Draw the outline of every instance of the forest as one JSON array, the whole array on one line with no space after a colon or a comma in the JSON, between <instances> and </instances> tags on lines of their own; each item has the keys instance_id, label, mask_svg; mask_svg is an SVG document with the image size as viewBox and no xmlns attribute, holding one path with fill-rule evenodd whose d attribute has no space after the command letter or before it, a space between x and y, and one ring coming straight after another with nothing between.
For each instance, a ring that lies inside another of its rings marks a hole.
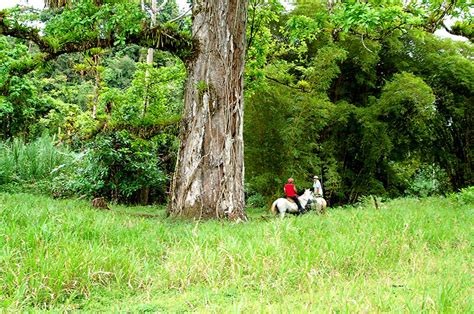
<instances>
[{"instance_id":1,"label":"forest","mask_svg":"<svg viewBox=\"0 0 474 314\"><path fill-rule=\"evenodd\" d=\"M467 0L293 0L46 0L39 5L37 0L0 1L0 312L4 312L251 313L473 313L474 305L472 297L474 186L473 168L474 93L473 4ZM272 202L283 195L283 185L292 177L299 192L312 187L314 175L319 177L329 207L323 213L313 210L301 215L274 216Z\"/></svg>"},{"instance_id":2,"label":"forest","mask_svg":"<svg viewBox=\"0 0 474 314\"><path fill-rule=\"evenodd\" d=\"M327 201L333 205L354 203L367 194L385 197L443 195L472 185L474 74L472 36L472 6L466 1L297 1L290 5L274 0L251 0L248 4L245 50L243 132L245 175L243 188L246 202L252 206L263 206L280 194L287 177L294 177L299 187L310 187L313 174L321 177ZM112 202L132 204L164 203L168 202L180 144L179 131L190 121L183 117L187 71L186 64L194 56L191 12L180 12L176 1L59 1L47 1L42 11L23 5L0 11L0 135L3 141L0 150L0 188L5 191L35 191L59 197L103 197ZM204 80L188 82L196 95L211 89ZM445 39L433 33L441 28L465 40Z\"/></svg>"}]
</instances>

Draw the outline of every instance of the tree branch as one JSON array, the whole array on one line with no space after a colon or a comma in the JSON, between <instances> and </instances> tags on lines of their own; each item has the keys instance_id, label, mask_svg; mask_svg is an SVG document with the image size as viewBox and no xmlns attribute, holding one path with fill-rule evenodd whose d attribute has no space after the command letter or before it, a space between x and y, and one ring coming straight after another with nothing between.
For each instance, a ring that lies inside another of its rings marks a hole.
<instances>
[{"instance_id":1,"label":"tree branch","mask_svg":"<svg viewBox=\"0 0 474 314\"><path fill-rule=\"evenodd\" d=\"M38 47L41 53L34 56L30 62L25 62L23 66L19 65L13 69L15 75L25 74L33 70L43 63L64 54L85 51L95 47L102 48L108 48L113 47L117 37L112 33L106 38L91 38L86 40L65 42L59 45L53 45L50 41L48 37L40 35L40 31L35 28L26 26L7 20L7 15L5 11L0 11L0 35L9 36L34 42ZM171 52L185 61L192 56L193 48L193 42L190 36L173 28L160 25L151 27L143 23L139 32L134 34L128 35L125 40L125 44L136 44L140 46L158 49Z\"/></svg>"},{"instance_id":2,"label":"tree branch","mask_svg":"<svg viewBox=\"0 0 474 314\"><path fill-rule=\"evenodd\" d=\"M191 5L188 10L187 10L180 15L166 22L167 23L172 23L176 21L177 21L182 18L186 15L192 10L193 6Z\"/></svg>"},{"instance_id":3,"label":"tree branch","mask_svg":"<svg viewBox=\"0 0 474 314\"><path fill-rule=\"evenodd\" d=\"M452 1L450 1L441 4L439 9L434 11L430 17L428 19L428 25L426 26L426 30L431 33L433 33L437 30L439 25L443 22L444 18L449 14L450 14L454 7L456 0Z\"/></svg>"},{"instance_id":4,"label":"tree branch","mask_svg":"<svg viewBox=\"0 0 474 314\"><path fill-rule=\"evenodd\" d=\"M279 80L275 78L271 77L267 75L265 75L265 78L269 80L279 84L285 86L289 88L295 89L301 92L307 93L308 92L301 88Z\"/></svg>"},{"instance_id":5,"label":"tree branch","mask_svg":"<svg viewBox=\"0 0 474 314\"><path fill-rule=\"evenodd\" d=\"M468 25L464 25L460 23L454 24L451 28L447 27L443 22L441 25L449 34L457 36L461 36L466 38L473 42L474 36L473 27Z\"/></svg>"},{"instance_id":6,"label":"tree branch","mask_svg":"<svg viewBox=\"0 0 474 314\"><path fill-rule=\"evenodd\" d=\"M169 0L164 0L160 6L156 9L154 13L157 14L163 10L166 5L168 1Z\"/></svg>"}]
</instances>

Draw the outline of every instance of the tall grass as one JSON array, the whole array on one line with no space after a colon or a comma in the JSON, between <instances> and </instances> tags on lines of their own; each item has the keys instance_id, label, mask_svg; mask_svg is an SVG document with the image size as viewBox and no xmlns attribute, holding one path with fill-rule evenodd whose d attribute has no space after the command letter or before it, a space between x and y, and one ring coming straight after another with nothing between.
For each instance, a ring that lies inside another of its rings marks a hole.
<instances>
[{"instance_id":1,"label":"tall grass","mask_svg":"<svg viewBox=\"0 0 474 314\"><path fill-rule=\"evenodd\" d=\"M87 203L79 201L53 201L48 198L23 194L12 195L0 194L0 307L8 312L44 309L62 311L67 310L153 312L331 312L473 312L472 268L473 205L440 198L398 200L387 203L378 211L370 207L334 209L324 216L312 214L284 219L264 218L267 212L252 210L250 223L238 224L217 221L201 222L187 222L165 219L163 209L114 207L113 212L101 212L89 208ZM153 219L131 216L129 212L154 210L160 217Z\"/></svg>"},{"instance_id":2,"label":"tall grass","mask_svg":"<svg viewBox=\"0 0 474 314\"><path fill-rule=\"evenodd\" d=\"M59 170L61 166L66 164L73 158L70 152L66 147L54 145L54 140L47 136L42 136L29 144L18 138L0 143L0 185L17 184L31 184L43 181L50 181L55 174L55 170Z\"/></svg>"}]
</instances>

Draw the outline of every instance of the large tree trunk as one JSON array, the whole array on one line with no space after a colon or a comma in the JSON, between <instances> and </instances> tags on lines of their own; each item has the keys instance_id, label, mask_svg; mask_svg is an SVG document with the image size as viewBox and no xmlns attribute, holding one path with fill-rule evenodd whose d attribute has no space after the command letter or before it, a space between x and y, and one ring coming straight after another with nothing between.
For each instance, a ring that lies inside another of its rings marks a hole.
<instances>
[{"instance_id":1,"label":"large tree trunk","mask_svg":"<svg viewBox=\"0 0 474 314\"><path fill-rule=\"evenodd\" d=\"M188 77L185 90L185 106L180 137L181 142L176 169L171 189L171 197L168 209L169 215L199 218L227 218L231 220L245 220L243 179L244 175L243 152L243 82L247 0L200 0L193 3L193 35L196 45L194 59L187 61Z\"/></svg>"}]
</instances>

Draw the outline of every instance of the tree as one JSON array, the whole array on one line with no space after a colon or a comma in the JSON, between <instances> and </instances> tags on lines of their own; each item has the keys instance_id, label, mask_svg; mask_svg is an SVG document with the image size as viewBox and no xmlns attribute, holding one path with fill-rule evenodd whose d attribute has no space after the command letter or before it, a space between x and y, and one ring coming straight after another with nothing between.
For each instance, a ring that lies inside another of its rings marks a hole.
<instances>
[{"instance_id":1,"label":"tree","mask_svg":"<svg viewBox=\"0 0 474 314\"><path fill-rule=\"evenodd\" d=\"M159 25L145 26L138 22L143 16L137 3L133 9L128 2L113 2L114 11L108 1L49 1L51 7L66 6L66 8L59 18L46 27L46 35L54 35L55 39L42 36L38 31L7 20L5 13L0 12L0 34L10 35L31 40L38 45L42 54L38 64L51 59L62 53L86 50L92 47L107 47L114 44L131 43L173 51L186 57L188 76L185 92L185 106L182 123L180 149L171 191L171 198L168 209L170 215L178 216L212 218L227 218L233 220L245 219L243 180L244 173L243 154L243 82L246 24L247 2L242 0L211 1L204 0L194 2L192 11L193 19L193 51L188 55L189 39L180 44L176 31L172 34L173 28L163 28ZM84 12L88 16L79 27L76 40L71 40L71 19L78 20ZM19 72L29 71L35 66L28 65L15 71ZM129 20L127 25L120 24L122 20Z\"/></svg>"},{"instance_id":2,"label":"tree","mask_svg":"<svg viewBox=\"0 0 474 314\"><path fill-rule=\"evenodd\" d=\"M247 1L235 0L226 0L222 1L196 1L193 6L193 37L196 43L194 57L187 63L188 79L185 89L185 107L182 122L180 139L181 141L177 165L171 189L171 198L168 209L169 214L190 217L226 217L232 220L245 219L243 182L244 176L243 145L243 84Z\"/></svg>"}]
</instances>

